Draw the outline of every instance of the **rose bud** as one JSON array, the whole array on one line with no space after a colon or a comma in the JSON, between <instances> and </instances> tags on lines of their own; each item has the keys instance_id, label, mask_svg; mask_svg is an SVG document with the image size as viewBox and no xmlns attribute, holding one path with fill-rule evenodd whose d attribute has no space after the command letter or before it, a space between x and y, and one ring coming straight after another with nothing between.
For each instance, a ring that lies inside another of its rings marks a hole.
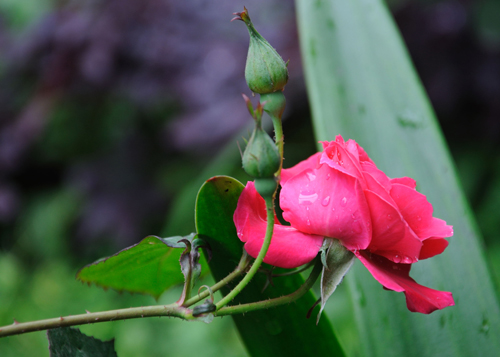
<instances>
[{"instance_id":1,"label":"rose bud","mask_svg":"<svg viewBox=\"0 0 500 357\"><path fill-rule=\"evenodd\" d=\"M245 149L242 160L243 168L247 174L257 179L270 178L274 178L274 175L278 170L280 166L280 157L278 149L271 137L262 129L261 120L263 108L260 103L255 111L249 109L255 120L255 127ZM248 105L249 101L245 96Z\"/></svg>"},{"instance_id":2,"label":"rose bud","mask_svg":"<svg viewBox=\"0 0 500 357\"><path fill-rule=\"evenodd\" d=\"M251 21L246 8L244 8L244 12L233 14L238 16L232 20L241 20L246 24L250 35L250 40L245 71L245 77L248 85L252 92L261 94L270 93L280 90L283 90L288 80L288 72L286 64L276 51L255 29Z\"/></svg>"}]
</instances>

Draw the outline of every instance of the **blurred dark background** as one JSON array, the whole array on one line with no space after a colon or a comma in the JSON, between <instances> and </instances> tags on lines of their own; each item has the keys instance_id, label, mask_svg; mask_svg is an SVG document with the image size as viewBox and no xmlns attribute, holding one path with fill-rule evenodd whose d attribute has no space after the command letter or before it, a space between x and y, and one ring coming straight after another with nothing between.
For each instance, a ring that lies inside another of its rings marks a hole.
<instances>
[{"instance_id":1,"label":"blurred dark background","mask_svg":"<svg viewBox=\"0 0 500 357\"><path fill-rule=\"evenodd\" d=\"M91 290L72 281L79 267L135 243L147 235L169 231L168 218L179 211L178 194L229 146L237 153L237 143L250 120L240 93L250 94L243 76L249 34L241 23L229 22L232 12L243 10L244 1L98 0L0 0L0 325L11 323L13 316L25 320L78 312L90 304L100 309L150 303L146 298ZM500 0L454 0L436 1L396 0L388 2L433 105L458 168L459 175L483 235L487 256L496 280L500 287L500 98ZM306 157L315 150L301 66L293 2L259 0L246 4L257 28L289 63L291 78L286 90L289 105L285 114L286 167ZM186 327L167 327L171 321L151 325L141 322L135 327L129 322L96 330L105 337L116 335L120 355L158 355L179 347L183 339L171 337ZM228 318L215 333L199 329L198 343L223 338L226 346L205 349L230 356L245 355ZM0 341L0 349L11 355L35 355L46 342L42 333L29 338L30 349L18 347L27 336ZM175 234L186 234L194 229L193 218L187 217L184 230ZM228 163L234 167L233 174L244 179L237 158ZM150 342L169 333L164 346ZM190 350L182 350L178 356L190 354ZM123 342L132 335L136 342Z\"/></svg>"}]
</instances>

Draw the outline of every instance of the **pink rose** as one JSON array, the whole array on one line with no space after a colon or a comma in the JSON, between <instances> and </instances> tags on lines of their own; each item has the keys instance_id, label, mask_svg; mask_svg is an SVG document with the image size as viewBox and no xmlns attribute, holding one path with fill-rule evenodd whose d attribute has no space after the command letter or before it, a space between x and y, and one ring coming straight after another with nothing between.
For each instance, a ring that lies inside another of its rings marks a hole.
<instances>
[{"instance_id":1,"label":"pink rose","mask_svg":"<svg viewBox=\"0 0 500 357\"><path fill-rule=\"evenodd\" d=\"M344 141L340 134L333 142L323 142L324 152L315 154L293 167L282 171L280 205L283 210L283 217L291 226L275 224L273 238L264 262L278 267L293 268L311 261L317 254L325 237L338 239L344 247L353 252L376 279L387 289L405 293L408 309L413 312L430 313L435 310L454 305L451 293L434 290L418 284L409 276L411 264L423 259L442 253L449 243L443 237L451 237L453 233L452 226L447 225L445 221L432 217L433 208L424 195L415 190L416 184L414 180L407 177L391 179L377 167L362 148L353 140ZM239 238L244 242L246 251L254 258L258 255L264 238L266 225L265 202L255 190L253 182L249 182L240 196L234 219Z\"/></svg>"}]
</instances>

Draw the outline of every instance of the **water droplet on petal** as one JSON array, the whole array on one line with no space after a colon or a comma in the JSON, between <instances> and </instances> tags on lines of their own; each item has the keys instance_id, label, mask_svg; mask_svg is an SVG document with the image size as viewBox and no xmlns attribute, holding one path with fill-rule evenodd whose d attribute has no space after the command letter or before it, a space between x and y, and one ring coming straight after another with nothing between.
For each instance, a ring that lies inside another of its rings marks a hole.
<instances>
[{"instance_id":1,"label":"water droplet on petal","mask_svg":"<svg viewBox=\"0 0 500 357\"><path fill-rule=\"evenodd\" d=\"M388 220L392 220L393 218L391 214L388 214L387 217Z\"/></svg>"},{"instance_id":2,"label":"water droplet on petal","mask_svg":"<svg viewBox=\"0 0 500 357\"><path fill-rule=\"evenodd\" d=\"M330 174L328 173L326 177L326 180L329 180L330 178Z\"/></svg>"},{"instance_id":3,"label":"water droplet on petal","mask_svg":"<svg viewBox=\"0 0 500 357\"><path fill-rule=\"evenodd\" d=\"M311 224L310 220L308 219L307 218L307 222L306 222L309 227Z\"/></svg>"},{"instance_id":4,"label":"water droplet on petal","mask_svg":"<svg viewBox=\"0 0 500 357\"><path fill-rule=\"evenodd\" d=\"M421 221L421 217L419 216L417 216L417 220L420 221Z\"/></svg>"},{"instance_id":5,"label":"water droplet on petal","mask_svg":"<svg viewBox=\"0 0 500 357\"><path fill-rule=\"evenodd\" d=\"M303 193L299 194L299 204L302 205L310 205L314 203L317 199L318 198L318 194L316 192L312 191L304 191Z\"/></svg>"},{"instance_id":6,"label":"water droplet on petal","mask_svg":"<svg viewBox=\"0 0 500 357\"><path fill-rule=\"evenodd\" d=\"M310 181L314 181L316 179L316 175L314 174L312 170L308 170L310 171L306 171L306 174L308 178Z\"/></svg>"},{"instance_id":7,"label":"water droplet on petal","mask_svg":"<svg viewBox=\"0 0 500 357\"><path fill-rule=\"evenodd\" d=\"M326 196L322 201L321 204L326 207L329 204L330 200L330 196Z\"/></svg>"},{"instance_id":8,"label":"water droplet on petal","mask_svg":"<svg viewBox=\"0 0 500 357\"><path fill-rule=\"evenodd\" d=\"M393 261L396 263L400 263L401 261L401 257L399 255L395 255Z\"/></svg>"},{"instance_id":9,"label":"water droplet on petal","mask_svg":"<svg viewBox=\"0 0 500 357\"><path fill-rule=\"evenodd\" d=\"M406 264L410 264L412 262L410 258L406 256L403 256L402 261L401 259L401 263Z\"/></svg>"},{"instance_id":10,"label":"water droplet on petal","mask_svg":"<svg viewBox=\"0 0 500 357\"><path fill-rule=\"evenodd\" d=\"M347 198L345 196L341 201L341 203L340 203L342 207L345 207L347 202Z\"/></svg>"}]
</instances>

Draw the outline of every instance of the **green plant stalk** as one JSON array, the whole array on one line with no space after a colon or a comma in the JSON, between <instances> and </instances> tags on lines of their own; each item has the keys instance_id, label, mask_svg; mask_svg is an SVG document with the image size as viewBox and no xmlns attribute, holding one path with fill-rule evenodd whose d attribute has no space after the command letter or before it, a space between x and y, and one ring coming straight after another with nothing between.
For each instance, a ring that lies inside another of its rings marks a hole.
<instances>
[{"instance_id":1,"label":"green plant stalk","mask_svg":"<svg viewBox=\"0 0 500 357\"><path fill-rule=\"evenodd\" d=\"M2 337L54 328L101 322L138 318L142 317L165 316L178 317L187 320L194 320L197 318L192 316L192 312L188 307L195 304L210 295L209 289L185 301L182 307L176 303L168 305L160 305L114 310L55 318L22 323L15 323L11 325L0 327L0 337ZM242 257L236 269L223 279L213 285L210 289L212 292L216 292L243 273L244 273L249 263L248 257L245 253Z\"/></svg>"},{"instance_id":2,"label":"green plant stalk","mask_svg":"<svg viewBox=\"0 0 500 357\"><path fill-rule=\"evenodd\" d=\"M283 165L284 149L284 140L281 117L276 116L274 115L270 115L274 127L275 133L275 140L281 158L279 170L277 171L276 176L278 177L280 176Z\"/></svg>"},{"instance_id":3,"label":"green plant stalk","mask_svg":"<svg viewBox=\"0 0 500 357\"><path fill-rule=\"evenodd\" d=\"M194 321L199 319L192 315L192 310L186 307L175 304L167 305L160 305L122 309L68 316L22 323L16 323L6 326L0 328L0 337L4 337L14 335L56 328L110 321L149 317L159 317L163 316L176 317L189 321ZM306 282L297 291L281 297L263 301L235 306L223 307L213 315L217 316L224 316L242 313L279 306L295 301L303 295L311 288L321 272L322 265L320 260L318 259ZM219 289L233 279L240 275L244 271L239 264L237 269L212 287L213 290ZM207 296L208 294L199 294L198 301ZM186 304L193 304L196 302L194 297L190 301L186 301Z\"/></svg>"},{"instance_id":4,"label":"green plant stalk","mask_svg":"<svg viewBox=\"0 0 500 357\"><path fill-rule=\"evenodd\" d=\"M86 324L111 321L146 317L163 316L178 317L187 320L196 320L197 318L192 316L192 310L184 307L181 307L176 304L160 305L113 310L75 315L21 323L16 322L11 325L0 327L0 337L56 328Z\"/></svg>"},{"instance_id":5,"label":"green plant stalk","mask_svg":"<svg viewBox=\"0 0 500 357\"><path fill-rule=\"evenodd\" d=\"M222 308L215 313L216 316L223 316L244 313L256 310L265 309L278 306L295 301L307 292L312 287L322 271L322 263L318 258L308 278L300 288L293 293L276 298L258 302L225 307Z\"/></svg>"},{"instance_id":6,"label":"green plant stalk","mask_svg":"<svg viewBox=\"0 0 500 357\"><path fill-rule=\"evenodd\" d=\"M185 280L183 290L179 299L177 302L180 306L186 306L185 301L189 299L191 295L192 287L192 278L193 280L192 273L192 267L190 267L190 271Z\"/></svg>"},{"instance_id":7,"label":"green plant stalk","mask_svg":"<svg viewBox=\"0 0 500 357\"><path fill-rule=\"evenodd\" d=\"M235 270L226 276L226 277L215 284L208 291L208 289L185 301L183 305L184 307L188 307L195 304L203 299L208 297L210 295L210 291L215 292L219 290L225 286L230 282L245 272L248 266L249 262L248 255L244 254Z\"/></svg>"},{"instance_id":8,"label":"green plant stalk","mask_svg":"<svg viewBox=\"0 0 500 357\"><path fill-rule=\"evenodd\" d=\"M274 224L274 198L267 197L265 199L267 215L267 225L265 238L263 244L259 253L252 266L248 272L245 276L234 289L216 304L217 310L218 310L226 305L236 297L251 280L255 274L256 274L262 263L270 245L271 239L273 234Z\"/></svg>"}]
</instances>

